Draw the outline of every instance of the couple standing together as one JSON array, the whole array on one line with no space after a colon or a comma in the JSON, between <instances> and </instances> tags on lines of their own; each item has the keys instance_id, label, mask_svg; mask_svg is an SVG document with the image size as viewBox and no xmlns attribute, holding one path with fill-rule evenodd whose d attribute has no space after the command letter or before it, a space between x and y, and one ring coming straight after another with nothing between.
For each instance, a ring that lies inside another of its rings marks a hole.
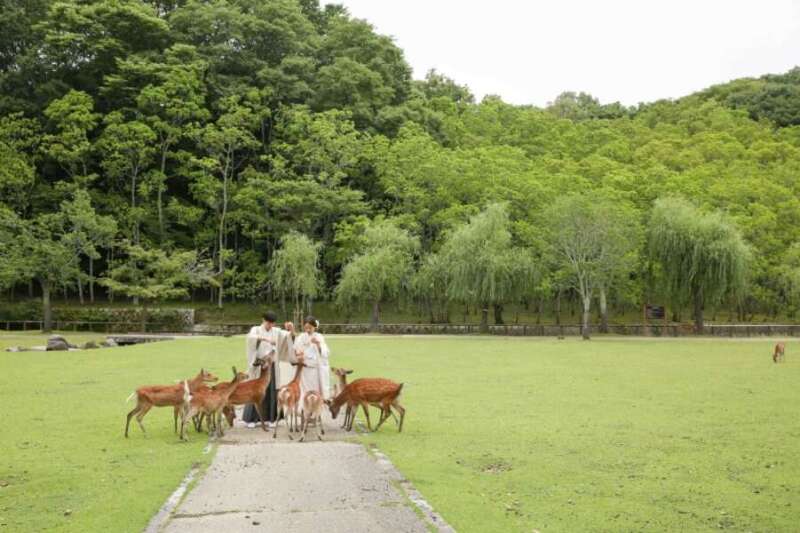
<instances>
[{"instance_id":1,"label":"couple standing together","mask_svg":"<svg viewBox=\"0 0 800 533\"><path fill-rule=\"evenodd\" d=\"M317 391L325 401L330 398L329 386L330 376L329 356L330 352L323 336L317 332L320 323L312 316L306 317L303 323L303 332L296 336L294 324L286 322L283 328L277 326L277 315L271 311L264 314L262 324L252 327L246 338L246 349L250 379L259 378L262 368L252 366L257 358L268 358L272 368L272 377L266 391L261 410L272 428L280 416L277 410L277 390L289 383L294 377L295 369L291 364L302 358L304 366L301 370L300 383L301 398L299 405L303 405L302 401L307 391ZM245 407L243 419L251 429L260 421L258 413L252 403Z\"/></svg>"}]
</instances>

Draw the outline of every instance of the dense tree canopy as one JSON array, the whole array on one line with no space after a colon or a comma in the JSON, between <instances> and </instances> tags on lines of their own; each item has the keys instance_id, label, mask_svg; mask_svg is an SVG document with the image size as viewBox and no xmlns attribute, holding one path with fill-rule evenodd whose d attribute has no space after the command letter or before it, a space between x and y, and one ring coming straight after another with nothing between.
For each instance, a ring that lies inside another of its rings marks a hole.
<instances>
[{"instance_id":1,"label":"dense tree canopy","mask_svg":"<svg viewBox=\"0 0 800 533\"><path fill-rule=\"evenodd\" d=\"M491 306L500 322L504 303L559 309L561 298L597 300L603 316L659 299L678 307L692 303L666 288L651 251L658 233L649 231L649 244L637 229L652 218L660 197L689 199L700 213L723 212L724 223L752 252L738 297L706 293L701 306L730 306L742 319L756 312L784 316L797 310L800 231L800 75L798 71L733 82L680 98L627 107L602 103L587 93L566 91L545 108L510 105L491 95L477 103L468 88L435 71L416 81L397 44L339 6L320 6L317 0L31 0L0 3L0 238L0 280L7 294L45 296L56 290L74 297L95 299L95 280L115 278L121 256L159 250L166 259L188 252L211 260L214 275L194 291L221 306L233 300L261 301L278 295L269 265L292 231L319 245L320 299L335 299L347 307L366 300L375 308L408 292L432 320L448 320L448 303L475 309ZM562 200L579 197L595 219L615 223L615 245L589 290L582 290L560 256L552 221L586 211ZM474 261L455 255L457 238L474 251ZM490 217L500 221L479 238L476 228ZM535 275L519 276L509 268L535 265ZM34 257L41 259L35 270L24 265Z\"/></svg>"}]
</instances>

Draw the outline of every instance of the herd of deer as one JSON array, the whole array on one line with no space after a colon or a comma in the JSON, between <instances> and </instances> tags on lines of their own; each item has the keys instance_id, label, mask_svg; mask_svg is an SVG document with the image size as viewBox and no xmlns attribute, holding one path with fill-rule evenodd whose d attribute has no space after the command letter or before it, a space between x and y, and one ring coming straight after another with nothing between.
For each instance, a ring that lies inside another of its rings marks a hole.
<instances>
[{"instance_id":1,"label":"herd of deer","mask_svg":"<svg viewBox=\"0 0 800 533\"><path fill-rule=\"evenodd\" d=\"M262 409L262 403L272 376L269 360L258 358L252 365L261 367L260 377L247 380L247 374L233 369L233 379L229 382L219 382L212 386L207 385L218 381L218 377L203 369L194 377L172 385L143 386L137 389L127 400L137 397L137 404L127 415L124 437L128 437L130 421L134 416L142 432L147 434L141 420L154 407L173 407L175 433L180 420L180 440L187 440L186 426L191 419L197 431L201 431L204 420L210 435L223 436L223 416L231 428L235 418L235 406L254 404L259 415L262 429L268 431ZM350 432L359 405L363 408L368 428L372 432L368 406L379 407L381 414L376 430L392 415L397 423L398 431L402 431L405 410L398 401L403 385L384 378L359 378L348 384L347 377L353 370L337 368L332 369L338 379L333 399L324 401L318 392L308 391L301 401L300 380L303 362L299 359L295 365L295 374L292 380L277 391L278 413L282 412L289 438L293 440L292 432L300 433L300 442L305 441L307 429L312 425L316 428L317 438L321 440L324 433L322 422L323 404L327 405L335 420L342 407L346 407L343 428ZM278 424L274 425L273 438L277 438Z\"/></svg>"}]
</instances>

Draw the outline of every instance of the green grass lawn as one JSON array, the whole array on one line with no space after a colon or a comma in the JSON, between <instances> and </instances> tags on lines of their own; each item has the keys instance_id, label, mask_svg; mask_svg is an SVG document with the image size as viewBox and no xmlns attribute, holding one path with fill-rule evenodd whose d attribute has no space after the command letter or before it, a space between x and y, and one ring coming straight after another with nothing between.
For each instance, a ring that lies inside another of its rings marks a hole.
<instances>
[{"instance_id":1,"label":"green grass lawn","mask_svg":"<svg viewBox=\"0 0 800 533\"><path fill-rule=\"evenodd\" d=\"M0 440L0 531L141 531L150 518L176 487L194 463L209 459L203 452L206 442L198 436L183 445L173 433L171 409L153 409L143 421L150 434L145 439L133 421L131 439L123 439L125 413L135 405L124 401L137 385L168 383L197 372L202 364L227 378L230 374L231 361L240 363L243 340L212 338L73 352L42 352L0 353L0 396L3 400L4 422ZM4 333L0 338L0 346L11 344L43 344L46 337L27 335L27 343L16 338L10 343ZM67 340L81 340L81 336L65 333Z\"/></svg>"},{"instance_id":2,"label":"green grass lawn","mask_svg":"<svg viewBox=\"0 0 800 533\"><path fill-rule=\"evenodd\" d=\"M723 528L745 531L796 531L800 503L800 361L795 343L788 346L786 365L772 364L770 342L602 340L591 341L488 338L444 338L331 337L332 363L354 368L357 376L386 376L405 382L403 401L408 410L404 432L399 435L391 422L363 442L377 444L458 531L709 530ZM135 426L128 441L122 437L127 396L136 385L171 381L194 373L201 364L225 376L244 358L242 338L216 338L157 343L133 347L66 353L0 353L0 379L6 422L0 434L0 495L0 523L10 530L140 531L195 461L203 461L203 439L195 436L190 444L180 444L172 432L171 410L153 410L144 421L151 435L145 439Z\"/></svg>"}]
</instances>

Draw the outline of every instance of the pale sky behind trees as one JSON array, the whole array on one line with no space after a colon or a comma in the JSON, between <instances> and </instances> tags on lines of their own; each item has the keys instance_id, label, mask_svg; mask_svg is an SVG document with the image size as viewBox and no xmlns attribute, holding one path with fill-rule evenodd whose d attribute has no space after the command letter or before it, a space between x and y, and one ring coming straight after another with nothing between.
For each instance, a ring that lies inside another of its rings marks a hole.
<instances>
[{"instance_id":1,"label":"pale sky behind trees","mask_svg":"<svg viewBox=\"0 0 800 533\"><path fill-rule=\"evenodd\" d=\"M510 103L544 105L566 90L590 92L604 103L618 100L627 105L664 98L674 98L735 78L783 72L800 63L800 1L784 0L751 1L731 0L644 0L570 1L498 0L488 2L463 0L339 0L354 16L370 21L380 33L393 36L414 70L415 78L422 78L431 67L463 84L467 84L479 99L487 94L497 94Z\"/></svg>"}]
</instances>

